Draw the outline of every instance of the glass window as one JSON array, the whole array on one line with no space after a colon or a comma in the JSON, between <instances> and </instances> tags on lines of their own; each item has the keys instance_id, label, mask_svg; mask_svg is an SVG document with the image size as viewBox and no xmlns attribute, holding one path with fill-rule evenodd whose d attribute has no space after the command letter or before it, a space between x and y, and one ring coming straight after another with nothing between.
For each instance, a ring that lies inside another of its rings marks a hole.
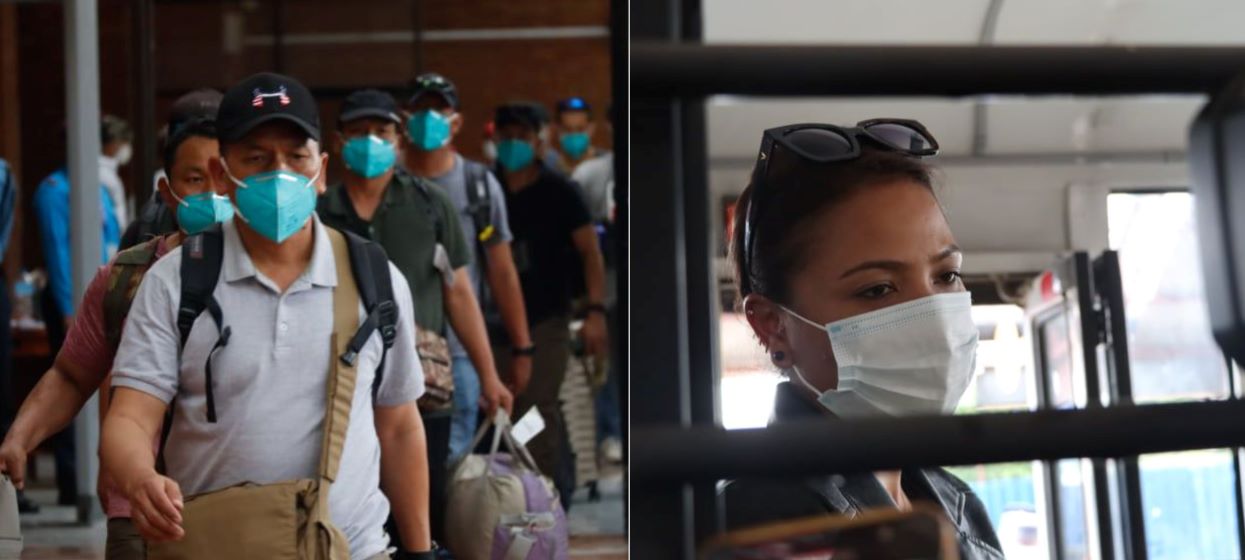
<instances>
[{"instance_id":1,"label":"glass window","mask_svg":"<svg viewBox=\"0 0 1245 560\"><path fill-rule=\"evenodd\" d=\"M1090 533L1090 520L1088 512L1095 511L1090 504L1093 495L1086 483L1089 479L1090 465L1089 460L1079 459L1067 459L1056 462L1055 470L1059 486L1058 493L1060 534L1062 540L1063 558L1070 560L1079 560L1091 558Z\"/></svg>"},{"instance_id":2,"label":"glass window","mask_svg":"<svg viewBox=\"0 0 1245 560\"><path fill-rule=\"evenodd\" d=\"M1224 355L1213 340L1207 316L1196 234L1192 196L1187 193L1150 193L1142 194L1111 194L1108 199L1110 244L1120 255L1134 399L1139 403L1221 399L1230 397L1229 373ZM1239 558L1232 453L1226 449L1143 455L1139 461L1148 553L1151 559Z\"/></svg>"},{"instance_id":3,"label":"glass window","mask_svg":"<svg viewBox=\"0 0 1245 560\"><path fill-rule=\"evenodd\" d=\"M1213 340L1207 314L1195 227L1192 196L1187 192L1137 194L1111 194L1108 199L1110 245L1120 256L1134 397L1138 403L1223 399L1229 397L1228 377L1223 354Z\"/></svg>"},{"instance_id":4,"label":"glass window","mask_svg":"<svg viewBox=\"0 0 1245 560\"><path fill-rule=\"evenodd\" d=\"M770 361L742 313L722 311L719 324L721 372L719 386L722 425L727 429L758 428L767 424L772 411L775 386L782 378Z\"/></svg>"},{"instance_id":5,"label":"glass window","mask_svg":"<svg viewBox=\"0 0 1245 560\"><path fill-rule=\"evenodd\" d=\"M1142 499L1146 522L1146 536L1149 558L1156 560L1213 559L1235 559L1240 557L1236 519L1235 491L1232 454L1227 450L1200 450L1196 451L1146 455L1140 461Z\"/></svg>"}]
</instances>

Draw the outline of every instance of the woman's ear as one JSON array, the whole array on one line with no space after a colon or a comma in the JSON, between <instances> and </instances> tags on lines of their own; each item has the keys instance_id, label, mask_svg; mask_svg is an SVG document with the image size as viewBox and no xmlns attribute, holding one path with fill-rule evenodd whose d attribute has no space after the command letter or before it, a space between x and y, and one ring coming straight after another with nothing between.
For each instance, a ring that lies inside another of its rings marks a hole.
<instances>
[{"instance_id":1,"label":"woman's ear","mask_svg":"<svg viewBox=\"0 0 1245 560\"><path fill-rule=\"evenodd\" d=\"M781 369L791 368L794 362L792 354L792 347L784 319L785 313L779 305L764 296L756 294L750 294L744 298L743 306L745 317L760 342L769 354L771 359L775 366Z\"/></svg>"}]
</instances>

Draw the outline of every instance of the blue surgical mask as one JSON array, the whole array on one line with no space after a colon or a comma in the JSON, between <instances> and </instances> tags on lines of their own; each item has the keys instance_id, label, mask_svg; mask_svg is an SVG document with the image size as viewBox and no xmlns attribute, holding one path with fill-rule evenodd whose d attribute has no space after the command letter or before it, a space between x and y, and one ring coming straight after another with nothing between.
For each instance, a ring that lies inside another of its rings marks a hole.
<instances>
[{"instance_id":1,"label":"blue surgical mask","mask_svg":"<svg viewBox=\"0 0 1245 560\"><path fill-rule=\"evenodd\" d=\"M289 171L280 170L258 173L239 181L226 169L226 175L239 187L235 192L234 199L239 216L257 233L277 243L282 243L305 225L315 211L317 195L314 183L319 176L320 170L311 178Z\"/></svg>"},{"instance_id":2,"label":"blue surgical mask","mask_svg":"<svg viewBox=\"0 0 1245 560\"><path fill-rule=\"evenodd\" d=\"M497 146L497 158L499 163L504 170L510 172L514 172L522 169L531 164L534 158L534 149L531 143L522 140L514 139L504 139L499 142Z\"/></svg>"},{"instance_id":3,"label":"blue surgical mask","mask_svg":"<svg viewBox=\"0 0 1245 560\"><path fill-rule=\"evenodd\" d=\"M408 134L414 146L423 151L433 151L449 145L451 127L450 118L437 111L429 109L415 112L407 121Z\"/></svg>"},{"instance_id":4,"label":"blue surgical mask","mask_svg":"<svg viewBox=\"0 0 1245 560\"><path fill-rule=\"evenodd\" d=\"M345 166L351 171L358 175L368 179L375 178L389 171L394 165L396 158L396 152L393 144L373 135L354 137L345 143L342 154Z\"/></svg>"},{"instance_id":5,"label":"blue surgical mask","mask_svg":"<svg viewBox=\"0 0 1245 560\"><path fill-rule=\"evenodd\" d=\"M590 144L590 138L587 132L571 132L569 133L563 133L560 137L560 142L563 152L572 159L580 159L587 151Z\"/></svg>"},{"instance_id":6,"label":"blue surgical mask","mask_svg":"<svg viewBox=\"0 0 1245 560\"><path fill-rule=\"evenodd\" d=\"M188 235L194 235L206 230L216 224L225 222L233 218L234 213L232 204L228 198L211 192L199 193L180 198L170 186L170 194L178 202L176 216L179 228Z\"/></svg>"}]
</instances>

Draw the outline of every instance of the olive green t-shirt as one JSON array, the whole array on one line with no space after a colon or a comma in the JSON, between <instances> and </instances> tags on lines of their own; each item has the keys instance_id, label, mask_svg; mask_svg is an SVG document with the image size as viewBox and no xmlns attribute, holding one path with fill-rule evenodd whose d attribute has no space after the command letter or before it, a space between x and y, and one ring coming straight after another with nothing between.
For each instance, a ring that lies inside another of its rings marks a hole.
<instances>
[{"instance_id":1,"label":"olive green t-shirt","mask_svg":"<svg viewBox=\"0 0 1245 560\"><path fill-rule=\"evenodd\" d=\"M389 258L408 280L414 305L414 317L418 327L445 335L447 331L441 274L433 263L437 243L443 244L453 270L469 265L472 257L470 248L463 236L456 210L447 195L434 185L417 179L398 169L387 187L382 201L369 222L360 218L349 198L345 186L341 184L330 186L318 201L317 210L322 222L329 226L347 230L378 242L385 250Z\"/></svg>"}]
</instances>

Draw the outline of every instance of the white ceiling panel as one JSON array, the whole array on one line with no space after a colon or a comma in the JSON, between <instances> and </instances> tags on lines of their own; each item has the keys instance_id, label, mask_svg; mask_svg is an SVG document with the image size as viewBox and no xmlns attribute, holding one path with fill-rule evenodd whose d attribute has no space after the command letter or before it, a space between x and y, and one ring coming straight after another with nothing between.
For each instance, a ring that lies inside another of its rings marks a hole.
<instances>
[{"instance_id":1,"label":"white ceiling panel","mask_svg":"<svg viewBox=\"0 0 1245 560\"><path fill-rule=\"evenodd\" d=\"M1157 96L1151 97L1107 98L1003 98L993 100L985 106L986 154L1029 154L1083 152L1140 152L1181 151L1185 149L1188 125L1205 100L1199 96Z\"/></svg>"},{"instance_id":2,"label":"white ceiling panel","mask_svg":"<svg viewBox=\"0 0 1245 560\"><path fill-rule=\"evenodd\" d=\"M1133 45L1239 45L1245 43L1245 3L1238 0L1004 0L996 31L995 42L1001 44L1100 44Z\"/></svg>"},{"instance_id":3,"label":"white ceiling panel","mask_svg":"<svg viewBox=\"0 0 1245 560\"><path fill-rule=\"evenodd\" d=\"M704 4L704 30L707 43L854 44L926 44L949 45L978 43L990 2L986 0L943 0L935 2L912 0L707 0ZM1133 45L1245 45L1245 2L1238 0L1002 0L992 42L997 44L1072 45L1116 44Z\"/></svg>"},{"instance_id":4,"label":"white ceiling panel","mask_svg":"<svg viewBox=\"0 0 1245 560\"><path fill-rule=\"evenodd\" d=\"M860 44L972 44L978 42L982 20L989 0L942 0L935 2L908 0L707 0L703 5L705 43Z\"/></svg>"}]
</instances>

